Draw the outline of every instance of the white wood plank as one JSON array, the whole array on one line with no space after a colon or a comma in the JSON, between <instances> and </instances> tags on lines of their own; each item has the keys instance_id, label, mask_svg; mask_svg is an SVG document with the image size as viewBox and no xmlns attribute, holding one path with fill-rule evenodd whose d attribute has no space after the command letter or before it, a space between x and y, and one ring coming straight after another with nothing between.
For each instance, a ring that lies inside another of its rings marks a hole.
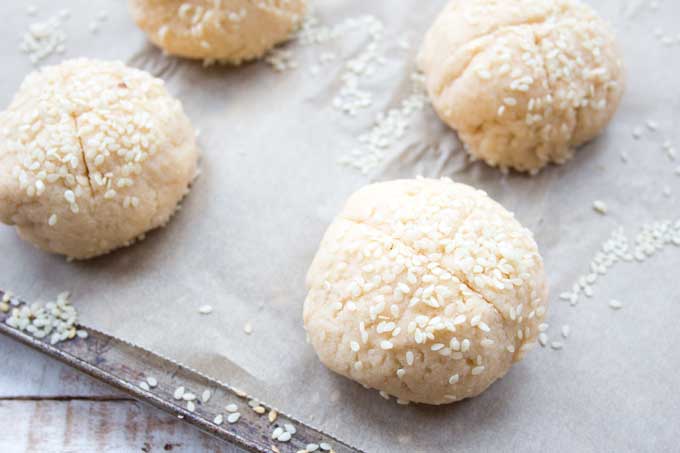
<instances>
[{"instance_id":1,"label":"white wood plank","mask_svg":"<svg viewBox=\"0 0 680 453\"><path fill-rule=\"evenodd\" d=\"M156 409L127 399L127 396L38 352L4 337L0 337L0 416L4 428L0 440L0 453L25 452L129 452L133 451L162 452L171 451L182 452L221 452L234 453L242 451L229 446L206 435L189 425ZM72 399L58 400L65 397Z\"/></svg>"},{"instance_id":2,"label":"white wood plank","mask_svg":"<svg viewBox=\"0 0 680 453\"><path fill-rule=\"evenodd\" d=\"M128 401L92 401L82 400L60 401L41 400L37 401L0 400L0 418L3 422L3 433L0 437L0 451L4 453L25 452L49 453L54 452L164 452L168 451L194 453L212 452L219 453L242 453L239 449L227 445L166 414L136 402Z\"/></svg>"},{"instance_id":3,"label":"white wood plank","mask_svg":"<svg viewBox=\"0 0 680 453\"><path fill-rule=\"evenodd\" d=\"M117 391L69 367L11 339L0 336L0 398L5 397L25 396L38 397L63 396L122 396Z\"/></svg>"}]
</instances>

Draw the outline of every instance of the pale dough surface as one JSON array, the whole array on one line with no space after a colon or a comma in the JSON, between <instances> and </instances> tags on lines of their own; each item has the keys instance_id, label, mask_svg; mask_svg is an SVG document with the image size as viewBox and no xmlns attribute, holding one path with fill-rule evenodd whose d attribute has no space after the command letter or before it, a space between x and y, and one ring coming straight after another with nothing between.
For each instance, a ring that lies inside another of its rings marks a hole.
<instances>
[{"instance_id":1,"label":"pale dough surface","mask_svg":"<svg viewBox=\"0 0 680 453\"><path fill-rule=\"evenodd\" d=\"M533 346L547 306L547 288L542 260L531 233L515 220L514 216L480 190L445 179L394 180L370 185L352 195L325 235L307 277L308 294L304 307L305 326L312 344L322 362L335 372L405 401L442 404L478 395L501 376Z\"/></svg>"},{"instance_id":2,"label":"pale dough surface","mask_svg":"<svg viewBox=\"0 0 680 453\"><path fill-rule=\"evenodd\" d=\"M145 232L165 224L174 212L196 174L198 154L194 130L179 101L170 96L161 80L117 62L77 59L34 72L27 76L9 107L0 116L0 220L15 227L20 236L44 250L80 259L89 258L129 244Z\"/></svg>"},{"instance_id":3,"label":"pale dough surface","mask_svg":"<svg viewBox=\"0 0 680 453\"><path fill-rule=\"evenodd\" d=\"M439 117L457 132L471 155L502 169L536 172L549 163L563 163L571 157L575 148L595 138L609 122L617 108L624 89L624 71L613 33L607 23L589 6L577 0L475 0L463 1L453 0L447 4L427 33L419 55L419 65L426 75L427 89Z\"/></svg>"}]
</instances>

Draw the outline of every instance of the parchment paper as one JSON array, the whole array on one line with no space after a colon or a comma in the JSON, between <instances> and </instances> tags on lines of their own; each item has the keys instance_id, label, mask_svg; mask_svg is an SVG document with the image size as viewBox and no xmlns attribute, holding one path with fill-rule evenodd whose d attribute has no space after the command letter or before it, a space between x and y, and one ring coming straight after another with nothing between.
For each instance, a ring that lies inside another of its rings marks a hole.
<instances>
[{"instance_id":1,"label":"parchment paper","mask_svg":"<svg viewBox=\"0 0 680 453\"><path fill-rule=\"evenodd\" d=\"M666 0L655 13L647 3L603 0L592 3L617 28L628 69L628 89L619 113L604 135L580 151L566 166L549 168L536 177L506 176L479 163L468 163L453 133L440 124L430 107L417 114L405 138L389 150L385 165L368 177L336 164L356 143L356 136L370 129L378 112L397 106L408 93L413 60L422 35L445 1L394 0L390 1L332 0L313 2L315 15L325 24L334 25L347 18L371 13L385 23L386 33L381 49L388 61L361 84L376 97L372 107L351 118L332 108L345 60L356 54L367 41L365 32L319 46L288 45L301 67L279 74L263 62L236 68L202 68L200 64L163 57L128 18L124 1L35 1L42 20L68 7L73 15L63 26L69 34L66 54L49 60L78 56L120 59L164 78L201 133L202 174L170 225L132 247L89 262L73 263L44 253L19 240L10 227L0 227L0 285L29 300L44 300L63 290L70 290L83 322L166 355L244 389L305 420L372 452L513 451L678 451L680 339L679 249L667 249L644 265L623 264L600 282L595 297L573 308L556 297L587 269L592 256L617 225L623 225L630 236L646 221L677 218L680 180L660 144L666 139L675 140L680 111L678 78L680 45L663 46L653 32L657 26L675 38L680 3ZM480 397L446 407L400 406L324 369L305 340L301 317L305 274L327 224L349 194L367 182L421 174L430 177L445 175L485 189L535 232L549 272L553 297L550 309L551 335L556 338L561 324L570 324L572 333L563 351L537 349ZM0 28L2 59L0 101L5 106L32 65L17 49L19 36L35 18L28 18L24 1L0 4L5 26ZM630 132L649 118L658 121L661 130L635 141ZM309 69L325 50L343 56L314 76ZM88 25L103 8L111 13L96 35L88 32ZM605 200L611 212L605 217L590 208L594 199ZM624 309L614 312L606 306L611 297L623 301ZM216 307L208 317L196 310L205 303ZM397 43L405 36L413 45L405 52ZM242 332L247 320L254 324L252 336ZM619 161L622 150L631 157L628 165ZM673 191L669 198L661 194L666 185Z\"/></svg>"}]
</instances>

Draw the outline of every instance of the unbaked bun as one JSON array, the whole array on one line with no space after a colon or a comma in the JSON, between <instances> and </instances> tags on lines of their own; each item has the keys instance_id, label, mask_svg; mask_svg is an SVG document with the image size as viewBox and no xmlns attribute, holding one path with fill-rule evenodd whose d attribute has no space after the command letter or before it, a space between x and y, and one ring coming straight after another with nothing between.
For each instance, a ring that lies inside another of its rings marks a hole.
<instances>
[{"instance_id":1,"label":"unbaked bun","mask_svg":"<svg viewBox=\"0 0 680 453\"><path fill-rule=\"evenodd\" d=\"M147 231L165 224L174 212L196 174L198 153L194 131L179 101L169 95L162 82L145 72L127 67L121 63L79 59L42 69L27 76L8 109L0 114L0 221L15 226L20 236L44 250L80 259L96 256L128 244Z\"/></svg>"},{"instance_id":2,"label":"unbaked bun","mask_svg":"<svg viewBox=\"0 0 680 453\"><path fill-rule=\"evenodd\" d=\"M419 64L426 76L426 86L435 108L442 120L455 130L471 155L501 169L512 169L534 173L549 163L563 163L572 156L574 148L596 137L609 122L617 108L624 89L624 72L613 34L607 24L588 6L576 0L453 0L443 10L427 33L419 57Z\"/></svg>"},{"instance_id":3,"label":"unbaked bun","mask_svg":"<svg viewBox=\"0 0 680 453\"><path fill-rule=\"evenodd\" d=\"M301 24L305 10L306 0L129 0L130 10L135 21L152 42L170 54L188 58L235 64L260 57L277 44L287 40L295 29Z\"/></svg>"},{"instance_id":4,"label":"unbaked bun","mask_svg":"<svg viewBox=\"0 0 680 453\"><path fill-rule=\"evenodd\" d=\"M520 225L511 214L481 191L449 180L418 179L393 181L368 186L354 193L327 231L307 276L308 295L304 305L304 322L309 338L321 361L333 371L402 400L433 404L445 404L478 395L504 374L534 343L548 303L546 281L542 261L531 233Z\"/></svg>"}]
</instances>

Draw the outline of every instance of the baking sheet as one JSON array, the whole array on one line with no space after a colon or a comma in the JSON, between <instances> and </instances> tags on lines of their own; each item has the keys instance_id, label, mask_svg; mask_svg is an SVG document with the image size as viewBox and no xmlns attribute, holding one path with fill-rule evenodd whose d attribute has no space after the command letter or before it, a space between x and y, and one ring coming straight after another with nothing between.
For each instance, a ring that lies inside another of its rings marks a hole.
<instances>
[{"instance_id":1,"label":"baking sheet","mask_svg":"<svg viewBox=\"0 0 680 453\"><path fill-rule=\"evenodd\" d=\"M10 227L0 227L0 285L29 300L44 300L69 289L84 323L171 357L219 379L233 383L304 420L372 452L507 451L677 451L677 419L680 414L680 357L675 346L680 340L675 320L680 318L680 286L674 277L680 264L680 250L670 247L644 264L621 264L599 283L594 297L573 308L557 299L587 267L595 252L616 226L624 226L630 237L647 221L678 218L680 179L662 148L664 140L676 140L680 109L677 75L680 44L662 45L657 29L675 38L680 3L664 1L656 12L647 2L607 0L591 2L617 29L628 71L628 90L616 118L601 138L582 149L568 165L550 168L533 178L502 174L479 163L468 163L453 133L443 127L429 107L416 114L406 136L389 149L384 164L367 177L336 162L357 146L355 137L371 128L378 113L397 106L408 95L418 41L446 0L382 2L331 0L317 3L312 10L322 23L332 25L369 13L385 23L385 37L379 47L387 61L370 77L362 78L361 87L375 96L371 107L350 118L331 105L340 88L344 62L361 51L369 39L363 31L316 46L288 45L300 67L279 74L264 62L237 68L202 68L200 64L168 58L149 45L128 17L124 1L36 1L39 17L28 17L25 2L3 2L0 11L7 22L0 32L2 62L0 103L5 106L32 65L16 46L29 24L68 8L73 16L63 24L68 36L65 56L52 56L47 63L74 56L120 59L164 78L201 133L202 174L171 224L135 246L82 264L45 254L20 241ZM539 348L479 398L444 407L400 406L324 369L306 343L301 321L305 273L328 223L349 194L368 182L420 175L445 176L485 189L535 232L548 271L553 295L550 309L551 337L558 337L560 325L570 324L572 333L562 351ZM630 133L649 119L659 122L660 130L635 141ZM89 32L88 26L103 8L110 12L96 35ZM334 52L340 57L312 73L323 52ZM605 217L592 212L594 199L604 200L611 210ZM616 313L606 306L612 297L625 303ZM200 305L211 304L216 310L208 316L197 313ZM254 325L251 336L242 331L246 321ZM621 151L630 156L627 165L620 160ZM404 37L413 45L404 50Z\"/></svg>"}]
</instances>

